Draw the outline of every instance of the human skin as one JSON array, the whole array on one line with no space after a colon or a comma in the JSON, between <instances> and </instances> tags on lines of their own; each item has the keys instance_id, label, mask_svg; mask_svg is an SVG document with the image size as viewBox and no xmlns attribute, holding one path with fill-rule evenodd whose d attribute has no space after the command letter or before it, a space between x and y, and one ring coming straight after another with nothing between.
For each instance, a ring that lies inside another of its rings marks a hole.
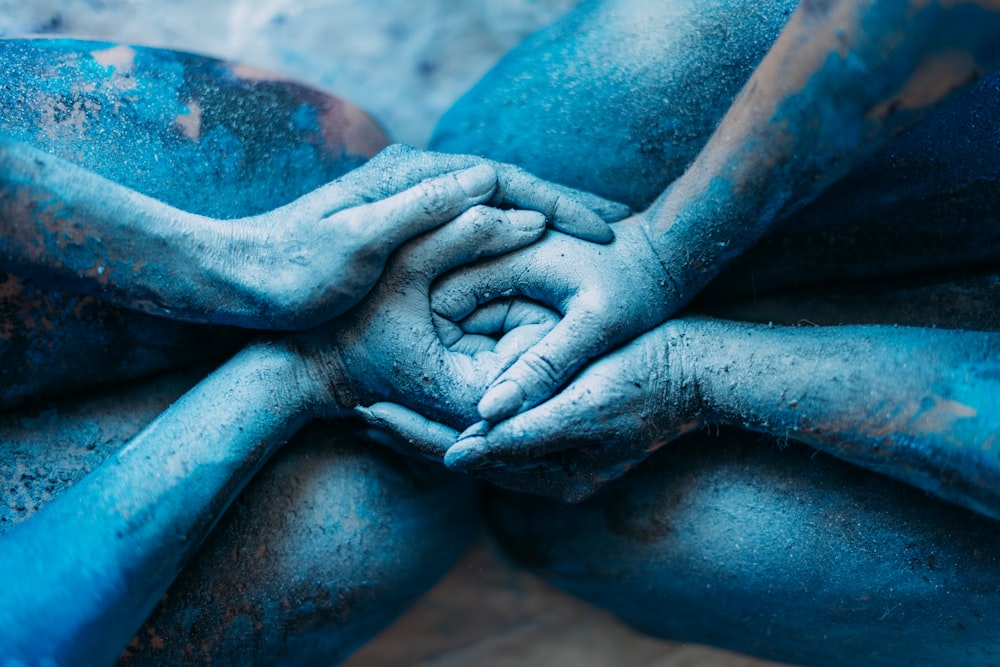
<instances>
[{"instance_id":1,"label":"human skin","mask_svg":"<svg viewBox=\"0 0 1000 667\"><path fill-rule=\"evenodd\" d=\"M39 278L136 310L189 321L229 324L258 329L303 329L330 320L358 301L374 285L389 254L406 240L450 220L474 204L541 209L556 227L604 243L612 238L599 213L618 220L627 208L544 182L515 167L475 157L427 153L397 146L366 162L387 140L362 111L317 92L205 58L153 49L71 40L10 40L1 44L6 115L0 127L4 148L0 197L3 225L0 268L21 276ZM287 192L249 194L244 182L272 168L292 175L313 165L296 186L269 182ZM214 182L221 188L214 198L188 192ZM332 174L332 182L304 193L301 186ZM260 115L254 128L243 127L248 113ZM221 156L233 154L236 166L220 164ZM270 97L260 91L270 85L279 90ZM273 158L284 155L290 167Z\"/></svg>"},{"instance_id":2,"label":"human skin","mask_svg":"<svg viewBox=\"0 0 1000 667\"><path fill-rule=\"evenodd\" d=\"M995 36L1000 28L1000 7L992 3L921 3L901 0L845 1L824 4L806 3L798 9L693 163L645 212L615 225L616 242L586 257L586 265L581 271L577 256L555 235L496 272L492 279L457 284L451 292L468 295L467 285L477 285L482 296L515 292L546 302L564 314L561 324L501 376L480 401L480 415L489 423L499 422L550 397L586 360L665 320L692 299L723 268L778 223L799 210L868 155L920 119L940 101L995 67L1000 57ZM462 317L461 308L442 314Z\"/></svg>"},{"instance_id":3,"label":"human skin","mask_svg":"<svg viewBox=\"0 0 1000 667\"><path fill-rule=\"evenodd\" d=\"M467 378L482 374L474 383L476 391L503 366L504 343L473 356L448 352L439 341L427 307L430 279L458 263L515 248L539 237L546 218L598 240L608 240L601 216L621 217L625 207L558 186L545 186L520 170L471 157L433 154L396 146L385 151L364 166L280 209L246 219L218 220L170 206L30 146L20 137L7 143L8 222L13 227L6 260L29 276L52 278L56 264L90 261L104 244L140 253L146 246L143 230L160 244L174 226L183 228L178 243L169 237L164 259L171 281L153 271L141 271L100 292L106 297L117 289L122 303L156 311L156 305L133 302L131 290L151 288L177 291L166 313L192 320L229 321L212 300L186 311L184 296L197 289L184 279L201 280L206 266L172 250L192 239L202 254L231 230L267 231L271 243L286 213L316 219L337 232L332 254L343 256L322 300L340 310L364 297L391 254L406 238L466 211L442 230L397 255L396 270L347 320L302 335L252 344L180 400L108 462L1 542L10 581L7 600L21 614L0 639L4 655L35 662L51 658L62 664L100 664L114 657L238 492L282 442L314 416L343 417L358 401L421 395L420 409L473 415ZM322 212L331 194L355 211L339 220ZM544 209L546 214L472 206L487 201L506 206L525 205ZM61 277L65 283L86 288L86 278L71 270ZM96 273L100 278L120 269L109 256ZM202 223L215 225L220 239L199 238ZM63 525L76 526L73 545L61 544ZM175 55L140 49L161 65ZM66 253L39 254L37 248L50 242ZM278 275L287 290L296 291L295 277ZM36 562L43 567L26 575L18 564ZM275 327L283 323L267 312L256 314ZM84 521L75 516L81 505L94 511ZM461 349L463 336L459 331L449 343ZM64 614L64 622L52 624L53 609ZM366 379L362 384L345 379L355 372ZM73 53L79 44L56 42ZM506 344L531 331L522 327ZM223 241L220 265L229 264ZM23 48L33 56L38 42ZM465 365L459 374L447 364ZM183 196L183 181L172 193ZM436 181L423 178L444 171Z\"/></svg>"},{"instance_id":4,"label":"human skin","mask_svg":"<svg viewBox=\"0 0 1000 667\"><path fill-rule=\"evenodd\" d=\"M694 315L673 319L586 367L557 397L485 431L466 435L461 449L449 447L459 433L396 406L374 405L369 417L446 458L451 467L482 475L508 488L551 495L570 502L581 500L680 436L712 426L731 426L753 430L780 440L793 439L910 484L994 518L1000 518L1000 466L993 451L1000 424L1000 392L994 376L1000 349L995 312L999 291L995 277L950 284L879 289L869 285L863 292L786 297L773 303L720 306L717 311L752 315L763 323L724 320Z\"/></svg>"},{"instance_id":5,"label":"human skin","mask_svg":"<svg viewBox=\"0 0 1000 667\"><path fill-rule=\"evenodd\" d=\"M996 564L993 522L788 441L730 432L714 437L680 439L591 500L569 507L514 494L491 493L487 507L494 533L515 559L571 592L612 611L641 630L661 636L722 646L774 659L814 665L984 664L983 656L995 654ZM994 230L995 142L974 132L979 103L966 96L969 123L934 117L880 152L836 186L838 197L821 197L791 219L808 225L807 211L821 209L816 224L842 225L844 239L853 242L874 225L899 223L903 233L879 255L862 240L855 247L876 260L858 270L823 275L822 254L797 264L796 243L780 228L769 253L746 271L773 270L780 274L768 287L794 286L818 273L825 279L869 277L892 265L894 253L910 249L907 231L927 225L925 248L939 248L951 242L966 221ZM480 471L498 483L560 498L579 497L616 474L649 439L630 452L627 441L549 457L533 471ZM532 99L536 111L565 102L510 75L547 53L554 71L560 71L559 56L571 59L564 72L599 72L597 90L619 80L643 80L644 71L616 72L613 67L579 67L584 53L567 32L510 57L488 83L454 112L476 121L493 116L475 107L482 99ZM569 174L592 173L594 182L627 191L634 181L637 191L622 197L625 201L650 201L658 194L644 177L658 169L657 155L628 158L627 152L593 146L581 156L571 146L544 158L518 146L490 145L487 134L471 132L470 143L483 142L490 157L528 155L528 160ZM884 292L866 305L858 322L971 328L996 320L997 300L946 290L921 302L916 288ZM853 322L851 298L824 299L785 293L735 304L711 304L717 315L802 325ZM393 406L376 405L370 410L377 423L406 422L413 438L437 442L442 455L456 433L434 439L431 424ZM599 108L579 125L566 121L546 130L586 139L588 127L601 127ZM968 266L978 259L972 241L952 258L950 267ZM921 259L885 273L917 272L916 283L931 282ZM545 128L545 114L522 112L520 127ZM751 280L727 283L720 296L752 292ZM968 155L967 189L947 186L948 176L962 172ZM737 34L738 27L715 25L717 33L698 25L692 34ZM465 139L457 133L437 146L461 151ZM968 302L984 317L960 315L953 306ZM582 101L595 94L580 80L571 87ZM604 40L628 50L626 32ZM656 115L656 105L638 105L633 114ZM730 69L721 67L702 78L724 80ZM817 235L819 248L832 249L831 236ZM705 50L697 60L707 62L724 49ZM942 193L927 207L920 191ZM609 11L614 3L587 3L581 6ZM594 18L594 24L616 26L603 15ZM659 23L649 20L639 31L654 30ZM669 94L671 76L659 82ZM987 101L982 119L993 115ZM642 175L630 182L622 172Z\"/></svg>"},{"instance_id":6,"label":"human skin","mask_svg":"<svg viewBox=\"0 0 1000 667\"><path fill-rule=\"evenodd\" d=\"M107 386L198 361L223 359L251 337L231 328L198 326L178 321L219 322L269 329L309 325L345 308L369 290L390 251L409 236L480 201L545 209L553 225L567 224L582 234L606 233L606 226L586 205L610 220L622 217L628 209L602 199L540 182L521 170L478 158L422 152L399 145L381 151L389 141L364 113L345 102L270 74L199 56L156 49L63 39L0 41L0 74L10 83L0 89L5 115L0 121L0 200L4 253L0 261L0 405L6 408L95 386ZM487 163L498 175L492 195L464 193L454 174ZM424 177L442 177L418 186Z\"/></svg>"},{"instance_id":7,"label":"human skin","mask_svg":"<svg viewBox=\"0 0 1000 667\"><path fill-rule=\"evenodd\" d=\"M572 502L599 491L580 504L565 505L514 493L489 492L485 509L495 536L514 559L564 589L613 612L642 631L665 638L710 644L775 660L818 666L931 664L978 665L997 649L995 624L1000 564L994 555L997 518L997 461L989 446L996 438L999 409L996 384L999 279L985 274L942 284L866 286L715 306L718 315L752 316L762 324L678 318L589 366L561 395L486 432L497 462L505 451L515 463L482 468L475 473L501 486ZM442 456L457 435L396 406L378 404L368 411L377 424L403 426L404 437L432 442ZM914 489L912 484L977 511L979 515ZM708 427L708 423L729 423L758 433ZM877 326L878 322L903 322L910 326ZM672 440L678 432L693 428L697 432Z\"/></svg>"},{"instance_id":8,"label":"human skin","mask_svg":"<svg viewBox=\"0 0 1000 667\"><path fill-rule=\"evenodd\" d=\"M693 161L777 35L795 3L607 1L586 1L510 53L442 117L431 143L436 150L467 152L522 165L537 174L645 208ZM696 298L719 300L809 285L913 275L994 262L1000 257L1000 193L994 184L1000 176L997 142L1000 121L992 111L1000 101L995 72L968 90L957 93L930 116L877 151L738 258ZM545 128L545 142L525 127Z\"/></svg>"},{"instance_id":9,"label":"human skin","mask_svg":"<svg viewBox=\"0 0 1000 667\"><path fill-rule=\"evenodd\" d=\"M448 473L440 465L401 457L345 422L317 422L292 439L252 480L217 525L129 645L119 664L164 665L328 664L338 662L392 620L452 564L478 529L477 486L472 480ZM0 415L0 477L6 490L0 505L0 534L6 533L115 454L162 411L205 376L207 370L202 368Z\"/></svg>"},{"instance_id":10,"label":"human skin","mask_svg":"<svg viewBox=\"0 0 1000 667\"><path fill-rule=\"evenodd\" d=\"M398 252L378 288L347 318L311 332L253 343L179 399L114 456L0 540L5 617L0 620L0 645L6 658L32 664L108 664L115 658L234 498L277 448L314 417L344 417L360 399L416 400L420 409L474 414L467 383L482 387L505 364L503 358L524 349L516 331L493 351L472 356L451 354L437 336L429 308L430 282L441 273L489 254L508 251L538 238L545 226L540 213L477 207ZM401 346L392 331L405 333L407 345ZM476 245L461 242L476 237Z\"/></svg>"},{"instance_id":11,"label":"human skin","mask_svg":"<svg viewBox=\"0 0 1000 667\"><path fill-rule=\"evenodd\" d=\"M449 221L475 204L514 205L522 191L536 204L555 206L564 199L561 188L549 188L514 169L498 173L492 164L471 157L431 156L401 146L389 149L349 174L283 207L245 219L219 220L174 208L25 145L6 145L0 169L5 176L0 202L3 212L2 268L21 276L44 276L49 282L100 296L103 300L133 309L193 322L207 322L261 329L304 329L331 320L363 297L377 280L389 255L404 241ZM568 201L560 206L593 222L597 215Z\"/></svg>"}]
</instances>

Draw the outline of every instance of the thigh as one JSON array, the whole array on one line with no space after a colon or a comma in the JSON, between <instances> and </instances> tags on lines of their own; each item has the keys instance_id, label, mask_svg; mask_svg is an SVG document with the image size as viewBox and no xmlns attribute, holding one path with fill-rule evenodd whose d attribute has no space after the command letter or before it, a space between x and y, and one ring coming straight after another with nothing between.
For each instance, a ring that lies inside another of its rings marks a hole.
<instances>
[{"instance_id":1,"label":"thigh","mask_svg":"<svg viewBox=\"0 0 1000 667\"><path fill-rule=\"evenodd\" d=\"M579 506L566 506L514 494L491 493L487 507L492 528L511 555L561 587L610 610L638 628L658 636L710 644L783 661L828 667L914 664L981 665L1000 649L995 618L1000 611L1000 532L996 523L894 482L793 443L780 445L751 434L724 432L718 436L698 436L676 443L625 479Z\"/></svg>"},{"instance_id":2,"label":"thigh","mask_svg":"<svg viewBox=\"0 0 1000 667\"><path fill-rule=\"evenodd\" d=\"M694 159L798 3L794 0L770 0L760 3L737 0L656 2L585 2L510 53L442 118L431 144L438 150L476 153L517 164L551 180L590 190L640 209L649 205ZM1000 141L1000 74L994 74L876 153L741 258L708 289L717 299L807 285L911 274L977 264L994 265L1000 262Z\"/></svg>"},{"instance_id":3,"label":"thigh","mask_svg":"<svg viewBox=\"0 0 1000 667\"><path fill-rule=\"evenodd\" d=\"M542 177L600 194L643 209L693 160L798 3L794 0L657 0L587 0L511 52L448 111L437 126L431 144L437 150L475 153L520 165Z\"/></svg>"},{"instance_id":4,"label":"thigh","mask_svg":"<svg viewBox=\"0 0 1000 667\"><path fill-rule=\"evenodd\" d=\"M273 458L236 501L127 648L119 665L310 665L339 663L393 620L446 572L471 540L477 526L477 486L431 463L402 457L339 425L319 422L306 429Z\"/></svg>"},{"instance_id":5,"label":"thigh","mask_svg":"<svg viewBox=\"0 0 1000 667\"><path fill-rule=\"evenodd\" d=\"M292 440L252 481L222 519L126 650L121 663L178 665L329 664L342 659L394 619L453 563L476 531L478 486L432 463L407 458L387 450L365 432L353 430L339 423L319 422ZM206 369L197 370L0 416L0 480L5 490L0 508L0 535L27 518L114 454L157 415L200 379Z\"/></svg>"}]
</instances>

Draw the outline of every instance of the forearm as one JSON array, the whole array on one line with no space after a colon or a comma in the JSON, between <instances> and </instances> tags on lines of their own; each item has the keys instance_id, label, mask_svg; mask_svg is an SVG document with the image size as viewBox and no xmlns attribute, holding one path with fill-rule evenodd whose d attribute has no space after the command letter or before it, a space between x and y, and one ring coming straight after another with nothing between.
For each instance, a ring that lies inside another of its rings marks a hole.
<instances>
[{"instance_id":1,"label":"forearm","mask_svg":"<svg viewBox=\"0 0 1000 667\"><path fill-rule=\"evenodd\" d=\"M262 308L261 298L234 279L254 255L256 228L246 220L218 220L184 212L21 143L6 143L0 155L0 267L20 275L45 278L128 308L194 321L235 321Z\"/></svg>"},{"instance_id":2,"label":"forearm","mask_svg":"<svg viewBox=\"0 0 1000 667\"><path fill-rule=\"evenodd\" d=\"M111 663L231 501L276 448L308 420L317 404L325 400L299 354L283 343L257 343L247 348L180 399L117 454L79 483L0 540L0 583L6 599L0 615L0 654L32 664L85 665Z\"/></svg>"},{"instance_id":3,"label":"forearm","mask_svg":"<svg viewBox=\"0 0 1000 667\"><path fill-rule=\"evenodd\" d=\"M994 445L1000 429L1000 384L997 380L1000 337L994 333L884 326L780 327L692 319L685 336L687 367L696 369L698 392L709 422L745 427L780 438L794 438L842 458L914 485L1000 518L1000 465Z\"/></svg>"},{"instance_id":4,"label":"forearm","mask_svg":"<svg viewBox=\"0 0 1000 667\"><path fill-rule=\"evenodd\" d=\"M694 163L654 205L649 214L649 234L666 269L675 277L678 303L684 303L726 265L780 221L795 212L892 136L922 118L936 103L1000 63L1000 3L917 2L913 0L838 0L824 3L806 2L798 9Z\"/></svg>"}]
</instances>

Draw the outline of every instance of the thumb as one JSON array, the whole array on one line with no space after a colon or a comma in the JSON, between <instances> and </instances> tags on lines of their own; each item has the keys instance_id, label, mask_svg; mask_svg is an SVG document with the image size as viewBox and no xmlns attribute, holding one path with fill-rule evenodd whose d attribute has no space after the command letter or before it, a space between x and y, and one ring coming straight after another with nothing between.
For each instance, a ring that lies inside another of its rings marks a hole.
<instances>
[{"instance_id":1,"label":"thumb","mask_svg":"<svg viewBox=\"0 0 1000 667\"><path fill-rule=\"evenodd\" d=\"M504 254L529 244L538 239L544 233L544 217L539 213L527 211L505 211L483 206L475 206L459 216L453 221L417 239L403 247L394 262L396 277L412 284L419 281L429 287L434 278L460 265L473 262L483 257Z\"/></svg>"},{"instance_id":2,"label":"thumb","mask_svg":"<svg viewBox=\"0 0 1000 667\"><path fill-rule=\"evenodd\" d=\"M518 358L511 366L494 381L478 404L479 415L487 422L496 423L513 416L548 399L578 370L591 358L602 351L604 341L604 326L592 316L572 309L550 332Z\"/></svg>"}]
</instances>

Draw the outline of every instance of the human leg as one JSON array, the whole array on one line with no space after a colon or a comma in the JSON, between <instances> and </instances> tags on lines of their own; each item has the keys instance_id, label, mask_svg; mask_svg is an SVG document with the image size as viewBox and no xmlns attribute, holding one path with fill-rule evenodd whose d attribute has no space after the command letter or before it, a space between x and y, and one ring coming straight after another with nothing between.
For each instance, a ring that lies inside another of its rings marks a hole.
<instances>
[{"instance_id":1,"label":"human leg","mask_svg":"<svg viewBox=\"0 0 1000 667\"><path fill-rule=\"evenodd\" d=\"M392 621L448 570L476 533L476 485L427 462L407 458L340 424L316 423L287 445L255 478L225 516L128 646L119 664L128 665L278 665L337 664Z\"/></svg>"},{"instance_id":2,"label":"human leg","mask_svg":"<svg viewBox=\"0 0 1000 667\"><path fill-rule=\"evenodd\" d=\"M436 149L476 153L515 163L554 180L584 187L643 209L676 178L697 154L797 3L745 3L737 2L693 3L586 2L513 51L442 118L431 144ZM994 75L953 101L871 157L737 261L708 288L704 297L718 299L811 284L859 280L875 276L906 275L978 264L995 264L1000 256L997 179L1000 175L997 107L1000 79Z\"/></svg>"},{"instance_id":3,"label":"human leg","mask_svg":"<svg viewBox=\"0 0 1000 667\"><path fill-rule=\"evenodd\" d=\"M695 444L661 464L643 477L628 476L613 489L634 501L618 514L652 542L659 536L677 549L616 541L604 521L610 492L576 509L546 504L539 516L532 498L511 496L491 501L491 517L501 539L519 559L574 592L610 608L650 632L815 664L981 664L977 656L997 651L987 609L997 603L997 565L988 558L996 525L927 499L906 487L839 463L809 466L824 459L794 445L792 462L777 460L783 452L753 457L740 447L700 441L706 453L699 453ZM996 261L996 145L992 123L997 81L990 79L881 152L798 215L807 233L798 238L775 233L715 297L808 283L927 272ZM562 42L529 41L442 121L435 146L474 151L480 141L493 157L525 162L525 167L578 179L580 170L594 175L595 187L620 188L629 202L660 194L647 175L662 162L623 149L615 140L589 147L586 138L623 125L622 106L600 117L608 89L644 88L647 71L630 78L627 58L620 71L614 59L588 59L586 44L600 31L616 31L612 4L585 3L563 25ZM682 524L670 509L697 490L683 463L705 459L718 475L686 506ZM759 532L757 562L732 546L734 517L745 517L749 528ZM560 89L531 68L538 55L559 73L588 73ZM940 565L937 549L948 555L942 579L914 573L915 565ZM815 550L774 550L774 536L816 545ZM505 127L504 102L532 108L519 114L524 122ZM817 516L830 516L841 524L815 526L808 512L791 513L799 500ZM585 105L589 97L598 103L578 116L562 112L563 106ZM639 115L659 113L662 107L639 104L625 112ZM927 551L916 561L906 555L908 543ZM764 499L747 511L740 492ZM856 477L858 486L824 501ZM760 442L760 436L733 435L738 442ZM590 31L579 30L583 19L607 18L589 23ZM767 498L762 493L780 483L786 484ZM884 642L885 634L898 633L898 641ZM632 478L639 485L635 496L629 495ZM975 134L982 118L987 134ZM503 141L481 139L492 132ZM628 45L627 30L616 36ZM548 111L559 121L548 126ZM605 164L627 167L602 171ZM832 578L830 561L839 566Z\"/></svg>"},{"instance_id":4,"label":"human leg","mask_svg":"<svg viewBox=\"0 0 1000 667\"><path fill-rule=\"evenodd\" d=\"M561 587L610 610L643 631L659 636L715 645L774 659L817 666L943 664L962 666L991 664L999 650L995 619L1000 601L1000 562L997 558L997 523L794 443L781 445L752 434L724 430L719 436L705 434L679 441L592 499L574 507L496 491L488 495L487 512L492 529L511 556Z\"/></svg>"},{"instance_id":5,"label":"human leg","mask_svg":"<svg viewBox=\"0 0 1000 667\"><path fill-rule=\"evenodd\" d=\"M123 658L124 664L243 664L305 664L340 660L395 617L452 564L475 530L476 485L427 463L401 457L346 426L321 422L293 441L249 485L137 635ZM0 418L0 469L6 489L0 532L24 521L112 455L204 373L201 368L182 376L173 376L113 390L92 398L67 400L49 406L12 412Z\"/></svg>"}]
</instances>

